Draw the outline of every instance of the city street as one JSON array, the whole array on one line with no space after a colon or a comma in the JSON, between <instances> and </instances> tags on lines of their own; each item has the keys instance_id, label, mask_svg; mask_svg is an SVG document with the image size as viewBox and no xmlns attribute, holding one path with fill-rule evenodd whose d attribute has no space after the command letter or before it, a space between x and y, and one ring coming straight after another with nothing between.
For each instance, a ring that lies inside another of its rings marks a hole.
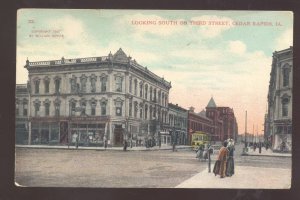
<instances>
[{"instance_id":1,"label":"city street","mask_svg":"<svg viewBox=\"0 0 300 200\"><path fill-rule=\"evenodd\" d=\"M34 187L38 186L43 187L122 187L171 188L175 187L186 180L207 169L207 162L201 162L195 158L195 152L188 150L180 150L173 152L170 150L144 151L129 151L125 152L121 151L78 150L50 149L40 149L16 148L16 175L15 179L17 184L24 186ZM235 162L236 166L291 169L291 158L282 157L245 156L241 156L242 147L237 145L235 155ZM214 159L211 166L213 167ZM217 156L213 155L213 159Z\"/></svg>"}]
</instances>

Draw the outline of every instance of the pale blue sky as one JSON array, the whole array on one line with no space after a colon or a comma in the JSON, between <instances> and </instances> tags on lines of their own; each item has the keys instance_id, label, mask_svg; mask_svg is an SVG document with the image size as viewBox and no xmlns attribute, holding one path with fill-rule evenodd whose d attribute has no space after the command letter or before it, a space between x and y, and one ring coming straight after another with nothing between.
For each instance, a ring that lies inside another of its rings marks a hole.
<instances>
[{"instance_id":1,"label":"pale blue sky","mask_svg":"<svg viewBox=\"0 0 300 200\"><path fill-rule=\"evenodd\" d=\"M127 55L129 55L139 63L160 76L164 76L166 80L172 81L172 88L170 92L170 102L176 103L186 108L193 105L198 113L206 106L211 96L214 96L217 105L233 107L237 116L239 124L239 132L244 132L244 111L248 110L249 123L261 126L266 108L268 85L272 54L276 50L281 50L292 46L293 28L293 16L292 12L248 11L181 11L139 10L70 10L22 9L18 11L17 36L17 83L25 83L28 79L24 65L27 57L31 61L59 59L63 56L67 58L98 56L106 56L110 51L114 53L121 47ZM228 21L230 26L205 26L179 25L180 21L191 21ZM65 36L62 38L46 38L28 37L35 30L56 30ZM132 25L132 20L138 21L149 20L155 21L176 20L179 24L175 26L155 25ZM238 22L271 22L274 26L235 26L231 24ZM282 26L275 26L276 22L280 22ZM27 21L32 19L34 23Z\"/></svg>"}]
</instances>

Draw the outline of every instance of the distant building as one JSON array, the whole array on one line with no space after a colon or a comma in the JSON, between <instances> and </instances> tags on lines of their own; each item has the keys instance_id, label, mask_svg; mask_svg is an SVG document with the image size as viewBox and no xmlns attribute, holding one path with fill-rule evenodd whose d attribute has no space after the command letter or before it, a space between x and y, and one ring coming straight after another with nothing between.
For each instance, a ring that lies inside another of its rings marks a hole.
<instances>
[{"instance_id":1,"label":"distant building","mask_svg":"<svg viewBox=\"0 0 300 200\"><path fill-rule=\"evenodd\" d=\"M103 145L105 140L112 146L122 146L125 139L134 146L144 145L149 140L157 144L159 140L159 131L166 132L167 130L163 125L167 123L168 111L169 91L171 87L171 83L153 73L145 67L141 66L129 56L127 56L121 48L114 54L109 53L109 56L68 59L63 58L59 60L32 62L26 61L25 67L29 73L28 93L27 98L20 97L19 103L27 102L27 106L28 124L28 144L66 144L74 143L78 136L80 145Z\"/></svg>"},{"instance_id":2,"label":"distant building","mask_svg":"<svg viewBox=\"0 0 300 200\"><path fill-rule=\"evenodd\" d=\"M169 103L168 107L169 109L168 116L169 114L168 120L169 118L169 127L168 127L170 131L169 132L171 136L171 143L176 142L176 144L181 145L187 145L188 143L187 127L188 117L188 111L185 109L181 107L176 104Z\"/></svg>"},{"instance_id":3,"label":"distant building","mask_svg":"<svg viewBox=\"0 0 300 200\"><path fill-rule=\"evenodd\" d=\"M218 139L215 134L215 128L213 124L213 120L209 118L206 115L206 113L203 109L200 113L196 113L194 110L196 109L194 107L190 107L188 113L188 143L191 144L192 134L195 132L200 131L212 136L212 140L214 141L218 140Z\"/></svg>"},{"instance_id":4,"label":"distant building","mask_svg":"<svg viewBox=\"0 0 300 200\"><path fill-rule=\"evenodd\" d=\"M293 86L293 47L283 50L274 52L270 77L268 96L268 108L267 115L265 118L265 128L264 135L267 140L272 143L272 147L274 151L281 151L286 150L291 151L292 145L292 106L293 96L292 92Z\"/></svg>"},{"instance_id":5,"label":"distant building","mask_svg":"<svg viewBox=\"0 0 300 200\"><path fill-rule=\"evenodd\" d=\"M229 138L237 139L238 131L238 127L235 115L233 109L228 107L217 107L216 103L212 97L208 103L205 110L203 110L199 113L195 113L193 107L190 107L189 111L188 120L189 139L190 143L192 134L196 131L201 131L210 135L211 136L211 140L216 142L219 141L223 141Z\"/></svg>"},{"instance_id":6,"label":"distant building","mask_svg":"<svg viewBox=\"0 0 300 200\"><path fill-rule=\"evenodd\" d=\"M16 87L16 99L15 103L16 105L15 114L16 118L15 125L15 130L16 134L15 135L15 143L18 144L28 144L28 118L29 114L28 110L29 100L29 95L26 84L17 84Z\"/></svg>"}]
</instances>

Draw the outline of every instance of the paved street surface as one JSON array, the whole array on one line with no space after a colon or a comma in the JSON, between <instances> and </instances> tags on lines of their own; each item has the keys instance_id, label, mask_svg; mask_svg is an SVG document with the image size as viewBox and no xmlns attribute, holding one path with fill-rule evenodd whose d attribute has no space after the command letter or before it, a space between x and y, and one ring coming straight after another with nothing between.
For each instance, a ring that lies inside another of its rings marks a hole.
<instances>
[{"instance_id":1,"label":"paved street surface","mask_svg":"<svg viewBox=\"0 0 300 200\"><path fill-rule=\"evenodd\" d=\"M265 181L264 188L272 188L276 184L286 188L290 182L291 157L251 156L241 156L242 147L237 145L235 155L236 174L230 178L221 179L207 172L207 162L201 162L195 158L195 151L180 149L175 152L168 150L140 151L110 151L71 149L46 149L16 148L16 183L23 186L36 187L118 187L173 188L189 181L197 179L198 183L192 187L201 188L206 184L208 189L212 184L215 189L225 182L233 188L239 188L239 182L244 181L244 185L254 180L259 181L260 176ZM276 172L285 180L282 184L275 182L278 180L271 175ZM268 177L265 172L272 173ZM211 166L213 168L214 159ZM214 154L213 159L217 157ZM250 184L255 184L255 181ZM191 187L187 185L184 187Z\"/></svg>"},{"instance_id":2,"label":"paved street surface","mask_svg":"<svg viewBox=\"0 0 300 200\"><path fill-rule=\"evenodd\" d=\"M38 149L34 149L16 148L16 182L21 185L28 186L73 187L174 187L183 181L202 171L206 167L206 163L200 163L195 157L195 153L191 151L181 151L173 152L169 150L155 151L106 151L84 150Z\"/></svg>"}]
</instances>

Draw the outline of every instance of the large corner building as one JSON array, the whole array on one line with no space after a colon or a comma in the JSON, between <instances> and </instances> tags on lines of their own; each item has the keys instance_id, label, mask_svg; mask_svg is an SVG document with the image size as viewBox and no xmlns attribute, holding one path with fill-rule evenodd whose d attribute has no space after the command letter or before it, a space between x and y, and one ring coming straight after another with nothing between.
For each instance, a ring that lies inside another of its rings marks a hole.
<instances>
[{"instance_id":1,"label":"large corner building","mask_svg":"<svg viewBox=\"0 0 300 200\"><path fill-rule=\"evenodd\" d=\"M20 96L16 95L19 112L22 116L28 115L28 137L24 137L28 144L62 144L73 143L79 137L79 144L96 145L101 145L106 140L110 146L117 146L122 145L125 139L135 146L144 145L147 140L159 141L159 131L168 132L164 126L167 122L168 112L169 91L171 87L171 83L151 72L147 68L140 65L120 49L114 54L107 55L109 56L68 59L63 58L58 60L35 62L26 61L25 68L29 71L28 90L28 95ZM25 91L26 86L17 86L17 90L21 89Z\"/></svg>"},{"instance_id":2,"label":"large corner building","mask_svg":"<svg viewBox=\"0 0 300 200\"><path fill-rule=\"evenodd\" d=\"M293 47L279 51L275 51L273 54L272 68L271 69L269 86L268 97L268 109L267 113L265 117L265 140L268 140L272 145L273 151L291 151L292 145L292 105L293 97L292 99L293 79Z\"/></svg>"}]
</instances>

